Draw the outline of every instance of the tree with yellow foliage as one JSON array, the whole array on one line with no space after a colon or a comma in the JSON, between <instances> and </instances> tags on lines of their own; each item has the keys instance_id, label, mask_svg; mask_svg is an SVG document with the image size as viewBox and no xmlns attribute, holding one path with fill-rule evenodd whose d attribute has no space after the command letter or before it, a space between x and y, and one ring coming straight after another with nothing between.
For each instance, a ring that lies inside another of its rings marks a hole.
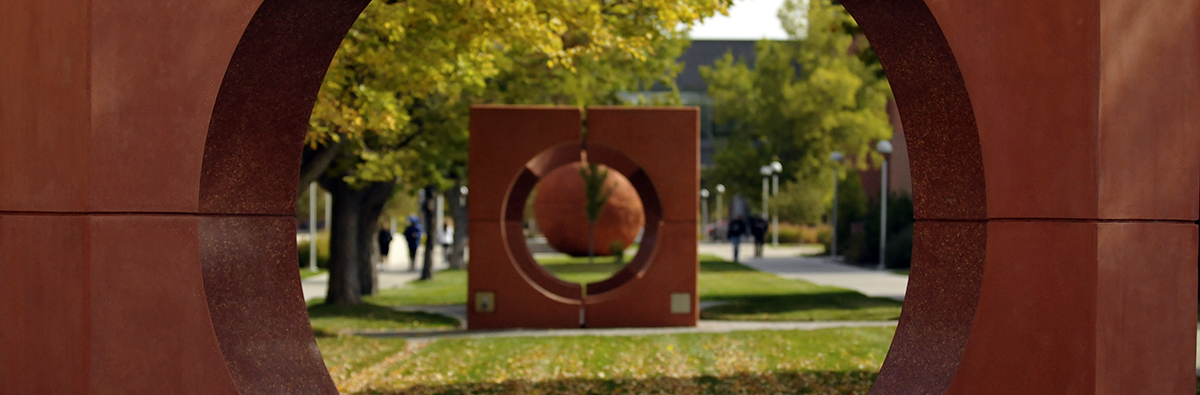
<instances>
[{"instance_id":1,"label":"tree with yellow foliage","mask_svg":"<svg viewBox=\"0 0 1200 395\"><path fill-rule=\"evenodd\" d=\"M686 28L699 19L727 11L729 0L486 0L400 1L377 0L369 4L347 35L329 69L312 114L300 186L317 179L334 197L328 304L351 304L372 291L370 242L380 210L397 185L446 187L450 180L466 173L454 168L466 154L465 108L469 103L490 98L504 102L528 102L528 97L496 86L501 80L525 87L538 85L518 77L526 70L533 76L570 74L577 83L564 97L589 98L622 85L612 83L622 71L594 78L578 71L605 59L626 59L631 66L657 58L664 41L681 39ZM531 94L544 95L546 90L525 90ZM591 99L578 99L576 104L587 104ZM593 85L589 81L608 81Z\"/></svg>"}]
</instances>

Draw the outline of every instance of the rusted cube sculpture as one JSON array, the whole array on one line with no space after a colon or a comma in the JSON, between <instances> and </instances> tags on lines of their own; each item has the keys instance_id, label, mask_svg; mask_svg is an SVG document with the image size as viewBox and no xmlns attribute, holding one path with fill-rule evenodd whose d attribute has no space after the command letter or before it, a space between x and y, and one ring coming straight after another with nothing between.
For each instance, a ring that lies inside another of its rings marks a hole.
<instances>
[{"instance_id":1,"label":"rusted cube sculpture","mask_svg":"<svg viewBox=\"0 0 1200 395\"><path fill-rule=\"evenodd\" d=\"M511 328L548 328L682 326L695 325L698 317L696 286L698 268L696 231L698 207L699 114L697 108L588 107L587 160L605 165L627 177L643 200L646 224L640 248L630 263L607 280L586 285L586 297L580 285L559 280L535 262L522 235L525 201L541 176L581 158L582 111L575 107L476 106L471 111L469 219L471 256L468 287L468 327L474 329Z\"/></svg>"}]
</instances>

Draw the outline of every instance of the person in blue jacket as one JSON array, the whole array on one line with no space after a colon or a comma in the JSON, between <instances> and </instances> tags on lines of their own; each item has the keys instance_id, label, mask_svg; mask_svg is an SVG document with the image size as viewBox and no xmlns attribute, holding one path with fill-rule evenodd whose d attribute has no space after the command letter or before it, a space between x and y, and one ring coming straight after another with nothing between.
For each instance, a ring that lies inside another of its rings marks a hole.
<instances>
[{"instance_id":1,"label":"person in blue jacket","mask_svg":"<svg viewBox=\"0 0 1200 395\"><path fill-rule=\"evenodd\" d=\"M419 223L420 222L417 216L413 215L409 215L407 218L408 224L404 230L403 235L407 243L410 260L410 267L409 271L416 271L416 263L417 249L420 243L423 232Z\"/></svg>"},{"instance_id":2,"label":"person in blue jacket","mask_svg":"<svg viewBox=\"0 0 1200 395\"><path fill-rule=\"evenodd\" d=\"M741 215L737 215L734 219L730 221L728 225L727 236L730 241L731 241L733 250L733 259L735 263L739 262L739 248L742 236L746 233L747 227Z\"/></svg>"}]
</instances>

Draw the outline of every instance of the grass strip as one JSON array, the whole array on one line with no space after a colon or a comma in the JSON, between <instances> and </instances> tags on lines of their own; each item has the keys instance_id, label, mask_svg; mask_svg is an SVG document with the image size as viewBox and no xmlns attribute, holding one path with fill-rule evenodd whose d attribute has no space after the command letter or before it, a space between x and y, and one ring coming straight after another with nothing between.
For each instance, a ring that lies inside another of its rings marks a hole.
<instances>
[{"instance_id":1,"label":"grass strip","mask_svg":"<svg viewBox=\"0 0 1200 395\"><path fill-rule=\"evenodd\" d=\"M356 383L353 387L363 394L552 393L571 394L650 393L660 394L699 393L866 394L885 356L895 327L878 328L844 328L810 331L760 331L612 337L548 337L445 339L434 341L411 355L389 359L389 367L373 363L347 364L345 355L326 355L327 360L343 361L340 366L357 366L371 370L377 379L369 384ZM341 339L337 349L326 351L326 340L322 340L322 353L365 354L382 361L374 352L356 351ZM378 347L373 343L355 340L362 348Z\"/></svg>"}]
</instances>

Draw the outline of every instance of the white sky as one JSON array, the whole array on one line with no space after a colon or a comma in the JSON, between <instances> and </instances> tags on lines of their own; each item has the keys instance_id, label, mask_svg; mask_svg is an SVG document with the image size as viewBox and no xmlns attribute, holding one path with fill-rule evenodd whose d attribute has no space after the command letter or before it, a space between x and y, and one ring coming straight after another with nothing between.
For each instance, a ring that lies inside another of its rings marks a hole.
<instances>
[{"instance_id":1,"label":"white sky","mask_svg":"<svg viewBox=\"0 0 1200 395\"><path fill-rule=\"evenodd\" d=\"M785 0L735 0L729 11L729 16L718 15L694 26L690 34L691 38L697 40L731 40L788 39L787 35L776 15Z\"/></svg>"}]
</instances>

